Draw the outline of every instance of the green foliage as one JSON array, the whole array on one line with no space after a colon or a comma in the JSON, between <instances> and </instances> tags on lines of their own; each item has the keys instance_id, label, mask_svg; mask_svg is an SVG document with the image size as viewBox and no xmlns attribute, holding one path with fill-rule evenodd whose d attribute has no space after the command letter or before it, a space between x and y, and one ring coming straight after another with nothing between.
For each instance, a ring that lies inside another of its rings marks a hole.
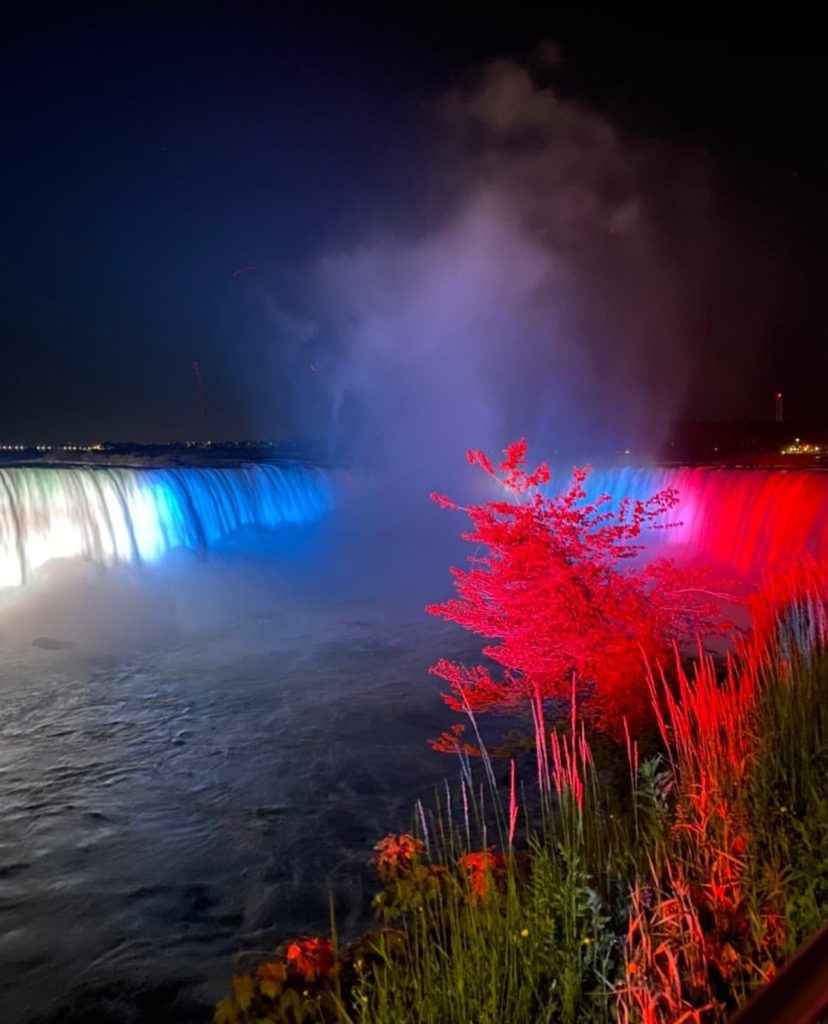
<instances>
[{"instance_id":1,"label":"green foliage","mask_svg":"<svg viewBox=\"0 0 828 1024\"><path fill-rule=\"evenodd\" d=\"M387 927L337 951L331 971L309 983L297 976L282 947L282 959L262 964L255 973L233 979L234 994L220 1003L215 1016L219 1024L340 1022L344 1024L398 1024L402 1021L435 1024L569 1022L608 1022L613 998L606 978L621 962L615 927L626 915L626 894L611 846L614 831L592 825L610 819L604 791L592 767L581 805L565 790L557 801L544 802L541 831L530 834L526 851L508 848L500 855L485 844L486 810L464 781L454 805L467 804L470 822L453 820L449 792L431 817L431 857L427 857L423 840L410 836L388 836L378 844L373 863L384 885L373 905L379 918L398 927ZM481 849L468 853L468 835L475 835ZM608 911L608 899L618 904Z\"/></svg>"},{"instance_id":2,"label":"green foliage","mask_svg":"<svg viewBox=\"0 0 828 1024\"><path fill-rule=\"evenodd\" d=\"M446 870L438 900L414 913L403 923L408 942L399 958L387 957L382 969L365 977L353 996L353 1020L365 1024L388 1024L402 1020L433 1024L466 1024L471 1021L499 1024L503 1022L602 1021L608 1019L609 1003L604 976L614 943L596 891L592 888L580 857L536 843L525 862L507 858L490 876L485 895L477 895L461 872Z\"/></svg>"},{"instance_id":3,"label":"green foliage","mask_svg":"<svg viewBox=\"0 0 828 1024\"><path fill-rule=\"evenodd\" d=\"M754 899L774 901L784 924L784 953L789 954L828 919L828 731L828 653L822 651L816 657L794 655L794 663L776 664L769 674L758 705L757 728L761 741L759 754L746 800L755 829L750 854ZM800 631L793 622L794 636Z\"/></svg>"},{"instance_id":4,"label":"green foliage","mask_svg":"<svg viewBox=\"0 0 828 1024\"><path fill-rule=\"evenodd\" d=\"M532 869L527 914L529 952L532 960L546 965L546 972L553 982L537 1020L606 1019L608 1010L605 980L608 969L618 953L615 936L609 928L610 920L606 913L607 903L590 883L591 879L580 856L574 851L561 848L554 852L536 841L532 850Z\"/></svg>"},{"instance_id":5,"label":"green foliage","mask_svg":"<svg viewBox=\"0 0 828 1024\"><path fill-rule=\"evenodd\" d=\"M340 947L335 939L299 939L277 948L275 957L232 979L233 992L217 1005L214 1024L609 1024L671 1024L679 1020L721 1024L828 916L828 644L814 603L801 608L793 600L772 621L773 630L728 663L725 674L704 660L690 678L680 666L675 683L652 692L662 737L662 751L640 760L636 744L591 750L574 712L538 755L538 788L530 816L525 792L512 782L508 795L498 787L491 762L483 749L481 788L463 754L458 792L447 789L428 816L420 807L420 835L387 836L377 844L373 863L383 887L372 904L382 927ZM543 721L536 722L536 737L547 737Z\"/></svg>"}]
</instances>

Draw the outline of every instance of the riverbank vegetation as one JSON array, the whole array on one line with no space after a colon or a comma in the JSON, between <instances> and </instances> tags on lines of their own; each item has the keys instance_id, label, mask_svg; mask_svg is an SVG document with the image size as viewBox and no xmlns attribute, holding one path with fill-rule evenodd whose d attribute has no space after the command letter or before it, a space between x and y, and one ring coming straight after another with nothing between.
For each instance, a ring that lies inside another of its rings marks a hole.
<instances>
[{"instance_id":1,"label":"riverbank vegetation","mask_svg":"<svg viewBox=\"0 0 828 1024\"><path fill-rule=\"evenodd\" d=\"M292 938L252 970L233 977L232 992L216 1007L215 1024L324 1022L328 1024L524 1024L596 1022L663 1024L724 1022L828 917L828 589L828 566L808 562L767 578L750 599L751 625L722 659L705 654L703 639L722 630L719 595L708 576L639 557L639 535L671 511L675 496L668 493L612 511L605 501L587 502L581 474L564 495L546 498L547 469L526 472L524 445L510 447L498 474L480 452L470 457L506 488L505 500L467 508L478 553L467 572L455 570L458 598L430 610L486 637L485 664L469 667L440 661L434 671L450 684L446 700L467 719L435 743L456 755L459 778L416 809L411 832L378 840L371 857L378 881L375 929L347 943L336 934ZM492 757L481 739L481 717L504 710L529 722L528 752ZM696 658L681 657L679 645L694 635L699 644Z\"/></svg>"}]
</instances>

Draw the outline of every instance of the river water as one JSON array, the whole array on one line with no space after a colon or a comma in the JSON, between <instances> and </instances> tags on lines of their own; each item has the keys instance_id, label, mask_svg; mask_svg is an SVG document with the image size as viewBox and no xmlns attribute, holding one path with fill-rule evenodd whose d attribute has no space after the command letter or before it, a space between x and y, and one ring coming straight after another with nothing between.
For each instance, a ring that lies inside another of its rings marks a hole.
<instances>
[{"instance_id":1,"label":"river water","mask_svg":"<svg viewBox=\"0 0 828 1024\"><path fill-rule=\"evenodd\" d=\"M146 574L120 570L103 573L80 563L48 567L26 588L3 595L0 634L0 1003L6 1024L206 1021L246 951L266 951L286 936L328 926L328 891L334 891L339 925L346 933L364 923L374 886L367 860L378 837L411 824L413 804L455 767L426 744L450 719L426 667L439 656L458 652L458 634L421 612L425 599L446 593L446 561L427 586L410 558L385 558L385 573L366 572L365 552L353 551L336 565L318 535L307 542L315 554L294 547L293 565L282 556L228 557L204 563L184 556ZM402 603L395 594L414 579Z\"/></svg>"}]
</instances>

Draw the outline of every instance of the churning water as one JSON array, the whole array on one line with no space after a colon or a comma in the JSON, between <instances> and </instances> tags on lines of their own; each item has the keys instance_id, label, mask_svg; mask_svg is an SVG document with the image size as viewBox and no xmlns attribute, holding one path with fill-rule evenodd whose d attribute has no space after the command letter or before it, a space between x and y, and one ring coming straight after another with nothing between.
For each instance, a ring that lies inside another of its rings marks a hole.
<instances>
[{"instance_id":1,"label":"churning water","mask_svg":"<svg viewBox=\"0 0 828 1024\"><path fill-rule=\"evenodd\" d=\"M5 604L0 685L0 1000L3 1022L207 1021L243 950L267 950L284 936L327 927L327 892L335 891L340 925L346 931L364 920L371 889L370 847L386 830L410 828L413 802L454 767L426 744L446 723L446 713L426 670L430 662L457 644L444 627L413 614L389 612L390 593L349 600L298 583L289 587L278 566L258 563L181 564L150 579L65 568Z\"/></svg>"}]
</instances>

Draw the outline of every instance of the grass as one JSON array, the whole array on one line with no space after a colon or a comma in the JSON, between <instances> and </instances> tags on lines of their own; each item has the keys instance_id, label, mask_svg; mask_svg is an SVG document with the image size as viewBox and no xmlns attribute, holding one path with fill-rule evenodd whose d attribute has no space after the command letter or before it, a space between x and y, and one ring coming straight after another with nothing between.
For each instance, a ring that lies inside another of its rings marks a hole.
<instances>
[{"instance_id":1,"label":"grass","mask_svg":"<svg viewBox=\"0 0 828 1024\"><path fill-rule=\"evenodd\" d=\"M436 796L430 810L419 806L411 836L386 836L373 860L383 887L374 904L381 927L341 947L334 936L321 959L302 939L278 949L274 958L234 980L234 992L216 1008L217 1024L320 1021L344 1024L535 1024L724 1022L828 916L828 572L815 567L769 584L755 600L754 629L721 669L702 654L688 670L679 661L669 675L652 673L649 683L659 737L644 751L629 734L622 747L590 742L576 710L549 735L540 705L534 709L537 765L519 787L514 761L501 780L486 753L476 765L461 754L459 783Z\"/></svg>"}]
</instances>

